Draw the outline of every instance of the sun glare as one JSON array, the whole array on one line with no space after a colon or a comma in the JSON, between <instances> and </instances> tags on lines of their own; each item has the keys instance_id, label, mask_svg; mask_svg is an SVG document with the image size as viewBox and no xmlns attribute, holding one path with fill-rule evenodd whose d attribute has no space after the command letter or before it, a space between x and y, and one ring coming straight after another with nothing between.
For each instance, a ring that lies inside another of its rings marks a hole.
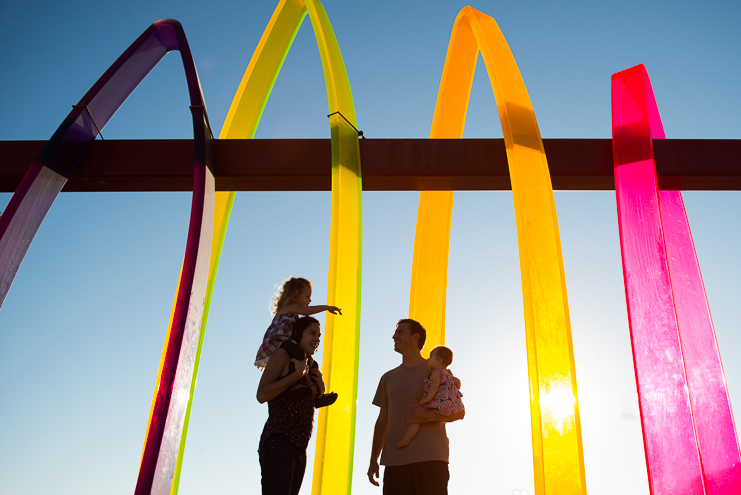
<instances>
[{"instance_id":1,"label":"sun glare","mask_svg":"<svg viewBox=\"0 0 741 495\"><path fill-rule=\"evenodd\" d=\"M557 430L561 434L568 430L574 422L574 406L576 402L576 398L573 393L570 384L559 384L551 387L549 391L540 393L540 401L544 424Z\"/></svg>"}]
</instances>

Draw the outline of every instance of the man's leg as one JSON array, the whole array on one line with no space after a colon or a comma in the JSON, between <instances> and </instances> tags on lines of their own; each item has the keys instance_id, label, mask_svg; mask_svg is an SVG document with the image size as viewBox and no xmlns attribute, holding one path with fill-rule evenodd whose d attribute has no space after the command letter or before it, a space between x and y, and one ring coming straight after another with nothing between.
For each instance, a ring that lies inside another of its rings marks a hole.
<instances>
[{"instance_id":1,"label":"man's leg","mask_svg":"<svg viewBox=\"0 0 741 495\"><path fill-rule=\"evenodd\" d=\"M400 466L386 466L384 470L383 481L383 495L414 495L414 486L411 465L404 465Z\"/></svg>"},{"instance_id":2,"label":"man's leg","mask_svg":"<svg viewBox=\"0 0 741 495\"><path fill-rule=\"evenodd\" d=\"M448 463L441 461L428 461L413 464L413 473L412 471L415 493L422 495L448 495L448 488L449 474Z\"/></svg>"}]
</instances>

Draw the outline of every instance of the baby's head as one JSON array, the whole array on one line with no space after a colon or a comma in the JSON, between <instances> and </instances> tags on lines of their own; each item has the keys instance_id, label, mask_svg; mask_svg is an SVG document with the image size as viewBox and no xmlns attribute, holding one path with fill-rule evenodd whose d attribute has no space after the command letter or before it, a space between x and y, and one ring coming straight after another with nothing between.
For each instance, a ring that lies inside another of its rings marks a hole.
<instances>
[{"instance_id":1,"label":"baby's head","mask_svg":"<svg viewBox=\"0 0 741 495\"><path fill-rule=\"evenodd\" d=\"M297 278L291 277L283 283L278 292L274 295L272 303L272 313L275 314L279 311L281 307L288 304L297 303L302 306L308 306L311 300L311 295L312 289L311 282L303 278Z\"/></svg>"},{"instance_id":2,"label":"baby's head","mask_svg":"<svg viewBox=\"0 0 741 495\"><path fill-rule=\"evenodd\" d=\"M452 363L453 359L453 351L449 348L445 346L437 346L431 350L430 357L427 361L429 368L436 369L446 369Z\"/></svg>"}]
</instances>

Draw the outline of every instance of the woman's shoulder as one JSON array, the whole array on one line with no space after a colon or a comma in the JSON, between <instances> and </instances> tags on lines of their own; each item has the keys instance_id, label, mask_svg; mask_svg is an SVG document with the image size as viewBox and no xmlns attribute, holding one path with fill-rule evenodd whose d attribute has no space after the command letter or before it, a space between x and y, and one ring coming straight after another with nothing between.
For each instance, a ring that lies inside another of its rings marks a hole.
<instances>
[{"instance_id":1,"label":"woman's shoulder","mask_svg":"<svg viewBox=\"0 0 741 495\"><path fill-rule=\"evenodd\" d=\"M284 364L290 361L290 354L286 350L282 348L277 348L272 354L268 363L274 362L277 364Z\"/></svg>"}]
</instances>

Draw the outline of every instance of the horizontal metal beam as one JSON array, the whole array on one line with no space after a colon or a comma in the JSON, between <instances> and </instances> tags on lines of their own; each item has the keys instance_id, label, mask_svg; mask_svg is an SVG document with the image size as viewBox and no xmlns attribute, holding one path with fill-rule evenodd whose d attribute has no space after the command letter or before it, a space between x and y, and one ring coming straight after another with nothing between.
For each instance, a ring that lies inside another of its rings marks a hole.
<instances>
[{"instance_id":1,"label":"horizontal metal beam","mask_svg":"<svg viewBox=\"0 0 741 495\"><path fill-rule=\"evenodd\" d=\"M511 190L504 139L362 139L360 148L364 191L440 190ZM255 139L251 140L212 140L217 190L250 191L329 191L331 186L331 149L329 139ZM190 191L192 187L193 140L96 140L63 189L68 192L156 191ZM741 190L741 140L702 140L669 139L653 141L659 184L662 189L691 190ZM543 139L554 190L614 190L612 144L611 139ZM0 141L0 192L13 192L46 141Z\"/></svg>"}]
</instances>

